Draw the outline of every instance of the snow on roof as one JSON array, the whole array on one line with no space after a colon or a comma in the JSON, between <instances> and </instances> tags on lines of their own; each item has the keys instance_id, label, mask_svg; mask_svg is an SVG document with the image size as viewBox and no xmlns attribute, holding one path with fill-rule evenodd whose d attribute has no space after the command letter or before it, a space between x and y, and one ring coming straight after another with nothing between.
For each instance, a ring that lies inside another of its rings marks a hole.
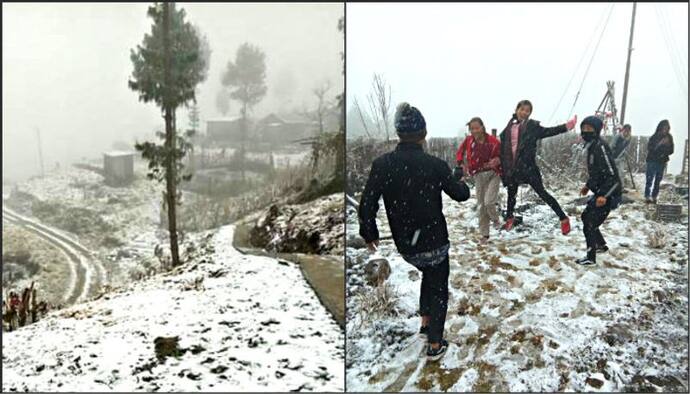
<instances>
[{"instance_id":1,"label":"snow on roof","mask_svg":"<svg viewBox=\"0 0 690 394\"><path fill-rule=\"evenodd\" d=\"M135 152L133 151L110 151L108 152L104 152L104 156L113 157L118 157L131 156L135 154Z\"/></svg>"},{"instance_id":2,"label":"snow on roof","mask_svg":"<svg viewBox=\"0 0 690 394\"><path fill-rule=\"evenodd\" d=\"M236 121L241 119L241 116L236 116L232 117L224 117L207 119L207 122L231 122Z\"/></svg>"}]
</instances>

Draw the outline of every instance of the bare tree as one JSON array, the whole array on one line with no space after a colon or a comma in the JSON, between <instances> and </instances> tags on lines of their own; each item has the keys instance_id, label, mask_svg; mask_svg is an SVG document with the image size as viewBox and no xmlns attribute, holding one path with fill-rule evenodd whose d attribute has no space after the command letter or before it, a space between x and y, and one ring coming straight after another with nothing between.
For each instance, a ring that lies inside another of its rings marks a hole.
<instances>
[{"instance_id":1,"label":"bare tree","mask_svg":"<svg viewBox=\"0 0 690 394\"><path fill-rule=\"evenodd\" d=\"M331 89L331 84L329 80L312 90L317 99L317 106L314 113L317 122L319 126L319 135L324 133L324 117L328 109L332 105L330 101L326 99L326 93Z\"/></svg>"},{"instance_id":2,"label":"bare tree","mask_svg":"<svg viewBox=\"0 0 690 394\"><path fill-rule=\"evenodd\" d=\"M386 143L390 141L389 128L390 123L391 89L389 85L388 85L381 74L374 73L372 84L372 90L367 96L369 106L370 116L374 121L379 135L385 135Z\"/></svg>"},{"instance_id":3,"label":"bare tree","mask_svg":"<svg viewBox=\"0 0 690 394\"><path fill-rule=\"evenodd\" d=\"M372 134L369 130L368 125L368 123L364 116L365 115L362 110L356 97L355 96L353 105L357 112L359 116L361 123L363 126L365 132L369 138L372 138Z\"/></svg>"}]
</instances>

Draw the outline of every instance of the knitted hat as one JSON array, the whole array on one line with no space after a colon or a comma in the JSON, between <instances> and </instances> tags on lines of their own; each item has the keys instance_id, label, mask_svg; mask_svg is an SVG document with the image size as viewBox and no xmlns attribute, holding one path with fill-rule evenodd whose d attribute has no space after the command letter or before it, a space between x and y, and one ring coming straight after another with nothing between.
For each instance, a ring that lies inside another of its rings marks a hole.
<instances>
[{"instance_id":1,"label":"knitted hat","mask_svg":"<svg viewBox=\"0 0 690 394\"><path fill-rule=\"evenodd\" d=\"M602 120L595 116L588 116L581 122L580 127L582 128L583 125L588 124L593 127L596 134L598 135L601 131L603 127L603 123Z\"/></svg>"},{"instance_id":2,"label":"knitted hat","mask_svg":"<svg viewBox=\"0 0 690 394\"><path fill-rule=\"evenodd\" d=\"M411 106L408 103L404 102L399 104L396 110L394 121L397 134L412 134L422 132L426 127L426 122L420 111L416 108Z\"/></svg>"}]
</instances>

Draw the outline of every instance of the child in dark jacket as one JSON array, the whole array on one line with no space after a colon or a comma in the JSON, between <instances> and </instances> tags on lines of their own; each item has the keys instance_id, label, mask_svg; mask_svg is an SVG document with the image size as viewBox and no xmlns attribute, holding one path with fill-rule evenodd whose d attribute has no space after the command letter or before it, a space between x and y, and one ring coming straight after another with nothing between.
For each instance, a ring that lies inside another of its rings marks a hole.
<instances>
[{"instance_id":1,"label":"child in dark jacket","mask_svg":"<svg viewBox=\"0 0 690 394\"><path fill-rule=\"evenodd\" d=\"M379 198L383 196L387 217L395 245L403 258L422 272L420 295L420 314L422 318L420 334L425 334L428 340L427 355L428 360L439 360L449 345L443 338L444 327L448 304L449 242L446 221L442 211L442 191L456 201L466 201L470 195L469 188L465 183L454 177L447 163L440 159L424 152L422 145L426 135L426 123L420 111L406 103L398 105L395 116L395 126L400 142L394 150L375 159L362 195L359 210L360 234L372 252L378 246L379 238L376 217L379 207Z\"/></svg>"},{"instance_id":2,"label":"child in dark jacket","mask_svg":"<svg viewBox=\"0 0 690 394\"><path fill-rule=\"evenodd\" d=\"M608 248L599 228L613 209L617 208L621 200L622 184L609 147L599 136L604 123L595 116L589 116L581 122L581 136L587 143L587 165L589 177L586 184L581 190L581 195L585 195L591 190L593 195L588 202L586 208L582 214L583 230L587 245L587 255L583 258L576 260L578 264L585 265L596 264L596 252L607 252Z\"/></svg>"},{"instance_id":3,"label":"child in dark jacket","mask_svg":"<svg viewBox=\"0 0 690 394\"><path fill-rule=\"evenodd\" d=\"M556 214L560 221L562 234L567 235L570 231L570 224L569 219L556 200L544 187L540 171L536 163L537 140L557 135L574 129L576 122L576 116L563 125L547 128L541 126L539 122L529 118L532 112L532 103L528 100L522 100L517 105L515 112L500 136L501 146L501 165L503 173L503 184L508 188L507 211L507 218L503 228L508 231L513 227L514 221L513 215L519 184L529 184L535 192Z\"/></svg>"}]
</instances>

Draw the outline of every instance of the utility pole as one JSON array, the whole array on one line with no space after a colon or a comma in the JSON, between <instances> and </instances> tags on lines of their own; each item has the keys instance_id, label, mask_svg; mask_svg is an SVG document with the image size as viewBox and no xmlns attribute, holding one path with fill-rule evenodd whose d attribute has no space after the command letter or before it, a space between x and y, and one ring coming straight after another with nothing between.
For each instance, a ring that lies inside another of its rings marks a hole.
<instances>
[{"instance_id":1,"label":"utility pole","mask_svg":"<svg viewBox=\"0 0 690 394\"><path fill-rule=\"evenodd\" d=\"M632 49L633 36L635 20L636 6L636 2L633 3L631 26L630 31L629 42L625 76L624 83L622 103L621 112L620 124L625 124L624 120L625 120L627 97L628 86L629 80L629 76L631 55L633 48Z\"/></svg>"},{"instance_id":2,"label":"utility pole","mask_svg":"<svg viewBox=\"0 0 690 394\"><path fill-rule=\"evenodd\" d=\"M42 151L42 147L40 135L40 131L38 127L35 128L36 131L39 158L41 173L41 177L45 177L44 170L44 165Z\"/></svg>"}]
</instances>

